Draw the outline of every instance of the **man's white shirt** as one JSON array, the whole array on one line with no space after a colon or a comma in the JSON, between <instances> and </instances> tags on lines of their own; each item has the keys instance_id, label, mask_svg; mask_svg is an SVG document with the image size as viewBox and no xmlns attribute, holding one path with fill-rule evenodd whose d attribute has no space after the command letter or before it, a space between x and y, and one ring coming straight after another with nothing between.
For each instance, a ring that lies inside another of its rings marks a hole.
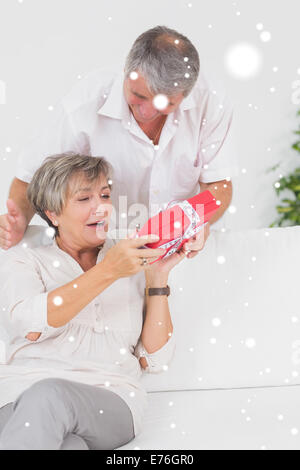
<instances>
[{"instance_id":1,"label":"man's white shirt","mask_svg":"<svg viewBox=\"0 0 300 470\"><path fill-rule=\"evenodd\" d=\"M52 119L23 150L18 157L16 177L25 182L30 182L35 171L39 168L46 157L71 151L96 157L105 157L114 169L113 179L112 202L115 209L114 226L120 228L134 228L136 223L145 223L148 218L165 208L170 201L186 199L200 192L199 182L208 183L238 176L239 171L235 141L232 130L233 107L226 94L217 92L210 85L202 72L188 97L184 99L177 110L169 115L163 128L158 146L154 146L152 142L140 128L134 118L125 99L123 89L124 73L98 68L77 83L54 109Z\"/></svg>"}]
</instances>

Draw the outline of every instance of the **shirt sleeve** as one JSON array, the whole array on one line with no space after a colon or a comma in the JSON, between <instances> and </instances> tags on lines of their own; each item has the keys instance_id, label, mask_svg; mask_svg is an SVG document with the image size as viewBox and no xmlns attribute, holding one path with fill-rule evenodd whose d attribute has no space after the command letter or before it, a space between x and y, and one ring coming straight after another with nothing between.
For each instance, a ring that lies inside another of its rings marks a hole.
<instances>
[{"instance_id":1,"label":"shirt sleeve","mask_svg":"<svg viewBox=\"0 0 300 470\"><path fill-rule=\"evenodd\" d=\"M207 107L206 117L202 125L202 131L198 154L198 159L201 165L201 170L199 182L208 183L224 180L228 177L234 177L239 175L239 169L236 140L234 131L233 106L226 95L222 100L216 95L211 94L208 100Z\"/></svg>"},{"instance_id":2,"label":"shirt sleeve","mask_svg":"<svg viewBox=\"0 0 300 470\"><path fill-rule=\"evenodd\" d=\"M144 356L148 364L148 365L145 369L146 372L151 373L158 373L163 372L165 366L169 364L173 358L176 347L174 331L167 343L158 350L153 353L148 353L143 344L140 337L138 342L134 350L134 355L139 359Z\"/></svg>"},{"instance_id":3,"label":"shirt sleeve","mask_svg":"<svg viewBox=\"0 0 300 470\"><path fill-rule=\"evenodd\" d=\"M2 308L1 323L11 340L21 337L25 339L26 335L30 332L40 332L42 333L36 342L39 342L53 334L57 335L59 329L49 326L47 322L47 293L37 267L32 259L28 255L24 254L17 248L13 254L7 252L7 259L2 264L0 270L0 291Z\"/></svg>"},{"instance_id":4,"label":"shirt sleeve","mask_svg":"<svg viewBox=\"0 0 300 470\"><path fill-rule=\"evenodd\" d=\"M75 128L72 117L72 112L65 107L64 100L62 100L53 110L51 120L46 122L18 155L17 164L17 168L15 176L19 179L29 184L35 172L41 165L47 156L55 155L70 151L76 152L89 155L90 150L86 135Z\"/></svg>"}]
</instances>

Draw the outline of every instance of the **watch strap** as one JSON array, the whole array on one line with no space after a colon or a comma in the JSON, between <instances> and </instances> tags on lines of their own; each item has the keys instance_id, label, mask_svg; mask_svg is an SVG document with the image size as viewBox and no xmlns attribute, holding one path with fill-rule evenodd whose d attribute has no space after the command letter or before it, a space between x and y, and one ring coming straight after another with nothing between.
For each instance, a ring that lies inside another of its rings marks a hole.
<instances>
[{"instance_id":1,"label":"watch strap","mask_svg":"<svg viewBox=\"0 0 300 470\"><path fill-rule=\"evenodd\" d=\"M161 288L145 288L145 294L149 296L160 295L165 295L169 296L170 294L170 288L168 285L167 287Z\"/></svg>"}]
</instances>

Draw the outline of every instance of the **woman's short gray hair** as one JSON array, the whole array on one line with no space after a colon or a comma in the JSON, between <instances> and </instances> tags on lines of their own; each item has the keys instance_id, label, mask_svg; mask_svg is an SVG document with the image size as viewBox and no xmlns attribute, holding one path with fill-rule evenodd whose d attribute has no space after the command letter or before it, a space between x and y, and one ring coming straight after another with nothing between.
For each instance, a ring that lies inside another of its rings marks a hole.
<instances>
[{"instance_id":1,"label":"woman's short gray hair","mask_svg":"<svg viewBox=\"0 0 300 470\"><path fill-rule=\"evenodd\" d=\"M55 235L59 235L58 227L54 226L45 213L46 210L53 212L60 215L69 197L76 191L77 185L71 193L69 184L72 177L78 175L79 184L82 179L92 182L96 181L103 174L108 181L108 185L112 188L112 181L110 181L113 173L113 169L109 162L103 157L93 157L72 152L66 152L66 153L50 156L46 158L40 168L35 172L31 181L27 188L27 198L38 215L39 215L47 222L49 226L55 229Z\"/></svg>"},{"instance_id":2,"label":"woman's short gray hair","mask_svg":"<svg viewBox=\"0 0 300 470\"><path fill-rule=\"evenodd\" d=\"M194 46L188 38L174 30L163 26L157 26L140 35L134 43L127 57L125 64L125 78L128 78L132 72L140 72L146 80L150 90L155 95L160 93L171 96L181 93L186 97L192 89L198 77L200 69L200 61L198 52Z\"/></svg>"}]
</instances>

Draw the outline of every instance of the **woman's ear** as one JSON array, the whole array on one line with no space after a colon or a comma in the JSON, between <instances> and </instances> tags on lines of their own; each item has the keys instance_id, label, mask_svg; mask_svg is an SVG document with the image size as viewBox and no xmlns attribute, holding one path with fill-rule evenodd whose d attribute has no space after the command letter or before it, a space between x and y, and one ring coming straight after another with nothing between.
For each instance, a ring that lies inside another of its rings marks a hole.
<instances>
[{"instance_id":1,"label":"woman's ear","mask_svg":"<svg viewBox=\"0 0 300 470\"><path fill-rule=\"evenodd\" d=\"M56 226L58 225L57 216L55 213L56 212L51 212L47 210L45 212L46 215L55 227Z\"/></svg>"}]
</instances>

